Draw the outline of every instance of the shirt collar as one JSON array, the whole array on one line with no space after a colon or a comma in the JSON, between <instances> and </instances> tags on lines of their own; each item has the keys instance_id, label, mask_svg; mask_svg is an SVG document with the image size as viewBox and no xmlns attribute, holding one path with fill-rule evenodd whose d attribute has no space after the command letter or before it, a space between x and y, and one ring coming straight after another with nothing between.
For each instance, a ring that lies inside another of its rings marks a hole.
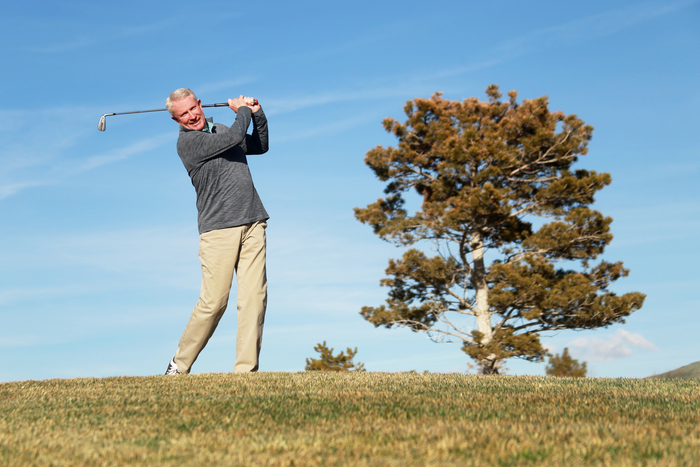
<instances>
[{"instance_id":1,"label":"shirt collar","mask_svg":"<svg viewBox=\"0 0 700 467\"><path fill-rule=\"evenodd\" d=\"M211 134L211 129L214 128L214 117L208 117L210 118L205 118L204 121L205 124L200 131Z\"/></svg>"},{"instance_id":2,"label":"shirt collar","mask_svg":"<svg viewBox=\"0 0 700 467\"><path fill-rule=\"evenodd\" d=\"M210 117L210 118L205 119L205 126L199 131L201 131L212 134L211 133L213 132L211 131L214 125L213 122L213 118Z\"/></svg>"}]
</instances>

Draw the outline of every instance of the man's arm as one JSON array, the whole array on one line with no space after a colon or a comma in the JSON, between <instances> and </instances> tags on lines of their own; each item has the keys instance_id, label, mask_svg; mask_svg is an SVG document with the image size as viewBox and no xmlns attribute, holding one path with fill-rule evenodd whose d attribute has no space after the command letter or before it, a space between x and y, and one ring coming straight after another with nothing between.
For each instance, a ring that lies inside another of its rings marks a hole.
<instances>
[{"instance_id":1,"label":"man's arm","mask_svg":"<svg viewBox=\"0 0 700 467\"><path fill-rule=\"evenodd\" d=\"M252 111L253 127L253 131L252 135L246 135L244 140L240 145L247 155L263 154L268 151L269 146L268 141L268 127L266 117L256 98L241 96L238 98L228 100L229 107L236 112L241 108L248 108Z\"/></svg>"},{"instance_id":2,"label":"man's arm","mask_svg":"<svg viewBox=\"0 0 700 467\"><path fill-rule=\"evenodd\" d=\"M268 125L266 117L262 109L258 106L255 106L259 108L252 114L253 122L253 130L252 135L246 135L245 140L245 145L244 149L246 153L252 155L263 154L267 152L269 148L268 129Z\"/></svg>"}]
</instances>

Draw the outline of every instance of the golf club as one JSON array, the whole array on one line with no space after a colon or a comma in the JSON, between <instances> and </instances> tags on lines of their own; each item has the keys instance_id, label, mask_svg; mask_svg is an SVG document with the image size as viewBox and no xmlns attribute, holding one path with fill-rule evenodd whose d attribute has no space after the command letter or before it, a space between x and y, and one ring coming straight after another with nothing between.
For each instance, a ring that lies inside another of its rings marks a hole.
<instances>
[{"instance_id":1,"label":"golf club","mask_svg":"<svg viewBox=\"0 0 700 467\"><path fill-rule=\"evenodd\" d=\"M152 112L167 111L167 109L156 109L152 110L148 110L125 112L104 114L100 119L98 125L98 130L105 131L106 127L106 117L109 116L130 114L145 113ZM203 108L214 107L227 107L229 103L218 103L214 104L202 105ZM258 105L257 99L255 99L253 105Z\"/></svg>"}]
</instances>

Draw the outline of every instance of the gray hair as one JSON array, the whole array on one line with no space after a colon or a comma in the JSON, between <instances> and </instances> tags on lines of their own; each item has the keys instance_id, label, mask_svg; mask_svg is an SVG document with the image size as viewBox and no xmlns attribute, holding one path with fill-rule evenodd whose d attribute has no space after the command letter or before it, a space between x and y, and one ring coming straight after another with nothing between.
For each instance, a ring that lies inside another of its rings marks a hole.
<instances>
[{"instance_id":1,"label":"gray hair","mask_svg":"<svg viewBox=\"0 0 700 467\"><path fill-rule=\"evenodd\" d=\"M179 88L171 93L168 97L165 102L166 109L168 110L170 114L174 116L173 111L173 102L183 99L191 95L197 102L197 98L195 94L191 89L187 88Z\"/></svg>"}]
</instances>

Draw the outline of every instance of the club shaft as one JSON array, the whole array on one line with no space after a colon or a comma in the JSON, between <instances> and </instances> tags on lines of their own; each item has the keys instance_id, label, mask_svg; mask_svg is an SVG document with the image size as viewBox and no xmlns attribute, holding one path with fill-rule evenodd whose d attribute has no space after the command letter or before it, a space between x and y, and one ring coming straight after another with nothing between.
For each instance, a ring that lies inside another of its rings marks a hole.
<instances>
[{"instance_id":1,"label":"club shaft","mask_svg":"<svg viewBox=\"0 0 700 467\"><path fill-rule=\"evenodd\" d=\"M151 112L168 111L164 108L162 109L144 110L127 112L111 113L104 115L107 116L122 115L131 114L146 113ZM212 104L202 105L203 108L214 107L219 107L228 106L228 103L216 103Z\"/></svg>"},{"instance_id":2,"label":"club shaft","mask_svg":"<svg viewBox=\"0 0 700 467\"><path fill-rule=\"evenodd\" d=\"M119 115L134 114L163 111L167 111L167 109L155 109L151 110L144 110L138 111L124 112L104 114L100 119L98 125L98 129L101 131L105 131L106 127L106 117L109 116ZM217 103L215 104L209 104L201 106L206 108L213 107L228 107L228 103ZM257 99L254 99L253 105L259 105Z\"/></svg>"}]
</instances>

